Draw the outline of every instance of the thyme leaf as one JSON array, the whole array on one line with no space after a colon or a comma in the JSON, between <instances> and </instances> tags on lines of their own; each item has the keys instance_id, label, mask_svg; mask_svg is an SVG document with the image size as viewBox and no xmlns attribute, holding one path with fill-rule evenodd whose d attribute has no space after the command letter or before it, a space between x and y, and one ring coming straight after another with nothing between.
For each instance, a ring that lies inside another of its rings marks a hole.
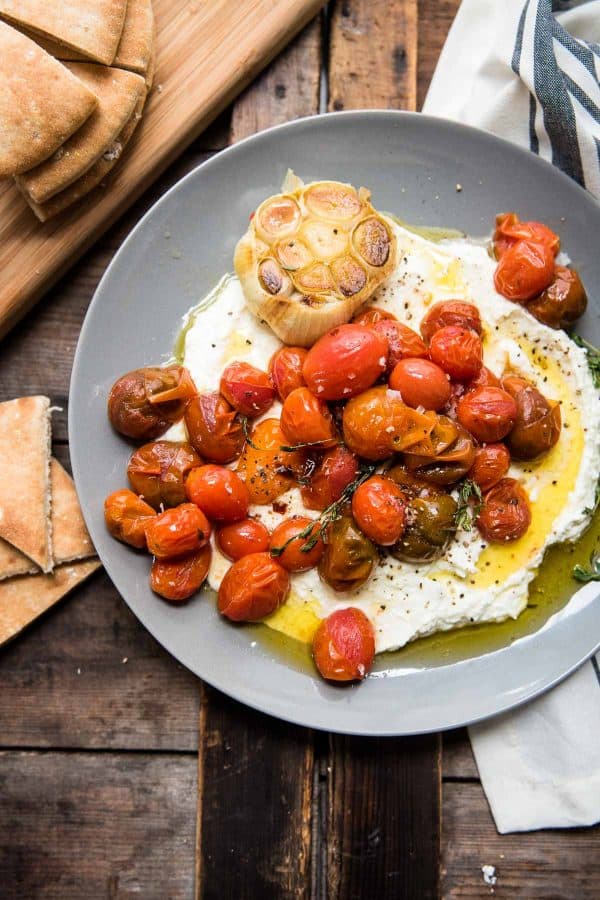
<instances>
[{"instance_id":1,"label":"thyme leaf","mask_svg":"<svg viewBox=\"0 0 600 900\"><path fill-rule=\"evenodd\" d=\"M600 581L600 555L594 551L590 557L588 569L580 564L575 565L572 571L572 574L575 579L583 583L587 583L593 581Z\"/></svg>"},{"instance_id":2,"label":"thyme leaf","mask_svg":"<svg viewBox=\"0 0 600 900\"><path fill-rule=\"evenodd\" d=\"M250 436L250 425L248 417L244 415L240 415L239 418L242 428L246 442L251 448L255 450L260 450L253 442Z\"/></svg>"},{"instance_id":3,"label":"thyme leaf","mask_svg":"<svg viewBox=\"0 0 600 900\"><path fill-rule=\"evenodd\" d=\"M323 445L331 444L331 438L327 438L316 441L308 442L302 442L292 445L281 445L280 450L284 452L293 452L297 450L306 448L315 447L323 447Z\"/></svg>"},{"instance_id":4,"label":"thyme leaf","mask_svg":"<svg viewBox=\"0 0 600 900\"><path fill-rule=\"evenodd\" d=\"M594 385L598 389L600 389L600 350L583 338L575 333L571 332L570 337L577 345L586 351L588 364Z\"/></svg>"},{"instance_id":5,"label":"thyme leaf","mask_svg":"<svg viewBox=\"0 0 600 900\"><path fill-rule=\"evenodd\" d=\"M458 506L454 517L456 527L466 531L470 531L475 520L481 511L483 504L482 492L478 484L472 481L467 479L462 482L459 491Z\"/></svg>"}]
</instances>

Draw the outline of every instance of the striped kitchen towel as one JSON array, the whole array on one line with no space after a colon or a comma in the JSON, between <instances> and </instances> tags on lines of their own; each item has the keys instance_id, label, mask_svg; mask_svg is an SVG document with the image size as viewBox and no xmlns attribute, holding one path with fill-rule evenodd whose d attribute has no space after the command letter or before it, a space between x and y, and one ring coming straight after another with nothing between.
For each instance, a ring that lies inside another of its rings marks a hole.
<instances>
[{"instance_id":1,"label":"striped kitchen towel","mask_svg":"<svg viewBox=\"0 0 600 900\"><path fill-rule=\"evenodd\" d=\"M555 165L600 199L600 0L567 3L544 0L463 0L439 60L423 111L475 126L522 145ZM482 781L498 830L502 833L544 828L590 825L600 821L600 655L553 690L520 709L470 728L471 742Z\"/></svg>"}]
</instances>

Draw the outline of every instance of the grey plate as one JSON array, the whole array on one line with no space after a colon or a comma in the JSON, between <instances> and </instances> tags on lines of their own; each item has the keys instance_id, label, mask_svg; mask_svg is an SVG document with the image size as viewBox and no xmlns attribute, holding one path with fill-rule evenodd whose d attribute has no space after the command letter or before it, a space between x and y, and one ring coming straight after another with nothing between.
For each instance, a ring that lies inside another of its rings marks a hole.
<instances>
[{"instance_id":1,"label":"grey plate","mask_svg":"<svg viewBox=\"0 0 600 900\"><path fill-rule=\"evenodd\" d=\"M246 227L249 214L264 197L278 190L288 165L306 180L333 178L372 188L375 205L414 223L457 227L475 235L489 232L495 213L514 208L524 217L541 219L560 232L593 298L600 295L599 253L600 207L583 190L545 162L483 132L418 114L370 111L338 114L301 120L258 134L217 155L181 180L146 215L125 242L102 279L82 328L72 375L69 416L69 433L74 473L87 524L106 570L134 613L163 646L200 677L244 703L284 719L332 731L378 735L417 733L454 727L487 717L526 701L562 679L599 647L600 611L595 587L586 588L546 628L501 650L459 663L428 668L396 668L360 685L340 689L291 667L243 628L232 627L220 619L211 600L203 596L178 609L156 599L148 587L149 560L112 540L105 531L102 513L104 495L126 484L125 470L131 448L110 429L106 415L106 397L114 378L135 367L159 362L171 351L182 314L200 299L224 272L231 270L233 246ZM595 306L587 315L582 333L600 343L599 307Z\"/></svg>"}]
</instances>

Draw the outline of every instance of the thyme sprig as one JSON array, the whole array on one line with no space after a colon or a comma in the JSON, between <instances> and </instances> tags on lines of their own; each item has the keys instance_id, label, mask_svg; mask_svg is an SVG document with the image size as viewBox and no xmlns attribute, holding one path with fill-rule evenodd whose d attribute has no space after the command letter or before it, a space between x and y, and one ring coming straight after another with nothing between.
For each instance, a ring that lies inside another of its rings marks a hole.
<instances>
[{"instance_id":1,"label":"thyme sprig","mask_svg":"<svg viewBox=\"0 0 600 900\"><path fill-rule=\"evenodd\" d=\"M474 481L468 480L463 481L459 489L458 507L455 513L455 523L456 527L466 531L470 531L475 520L481 511L483 504L482 492L479 486Z\"/></svg>"},{"instance_id":2,"label":"thyme sprig","mask_svg":"<svg viewBox=\"0 0 600 900\"><path fill-rule=\"evenodd\" d=\"M585 583L596 581L600 581L600 554L594 551L590 557L588 569L580 564L575 565L572 571L573 577L578 581Z\"/></svg>"},{"instance_id":3,"label":"thyme sprig","mask_svg":"<svg viewBox=\"0 0 600 900\"><path fill-rule=\"evenodd\" d=\"M327 438L316 441L302 442L291 445L281 445L280 450L284 452L293 452L301 449L313 447L323 447L328 445L331 446L332 438Z\"/></svg>"},{"instance_id":4,"label":"thyme sprig","mask_svg":"<svg viewBox=\"0 0 600 900\"><path fill-rule=\"evenodd\" d=\"M246 442L251 448L255 450L260 450L253 442L250 436L250 425L248 417L249 416L241 415L239 417L240 422Z\"/></svg>"},{"instance_id":5,"label":"thyme sprig","mask_svg":"<svg viewBox=\"0 0 600 900\"><path fill-rule=\"evenodd\" d=\"M600 389L600 350L583 338L571 331L570 336L575 343L586 351L588 364L594 385L598 389Z\"/></svg>"}]
</instances>

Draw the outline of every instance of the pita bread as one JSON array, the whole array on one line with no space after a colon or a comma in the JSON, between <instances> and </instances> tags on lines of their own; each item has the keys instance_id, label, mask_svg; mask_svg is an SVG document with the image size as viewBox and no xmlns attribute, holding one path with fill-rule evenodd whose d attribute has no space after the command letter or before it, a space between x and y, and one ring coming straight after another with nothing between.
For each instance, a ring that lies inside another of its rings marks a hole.
<instances>
[{"instance_id":1,"label":"pita bread","mask_svg":"<svg viewBox=\"0 0 600 900\"><path fill-rule=\"evenodd\" d=\"M50 402L47 397L33 396L0 403L0 458L2 462L0 469L0 536L26 555L45 572L51 571L53 565L52 548L52 526L50 512L51 497L50 482Z\"/></svg>"},{"instance_id":2,"label":"pita bread","mask_svg":"<svg viewBox=\"0 0 600 900\"><path fill-rule=\"evenodd\" d=\"M44 222L60 213L82 198L101 183L121 157L124 148L131 138L140 120L145 100L145 95L139 102L131 118L115 141L109 146L101 157L84 175L71 185L42 204L35 203L25 195L27 202L39 220Z\"/></svg>"},{"instance_id":3,"label":"pita bread","mask_svg":"<svg viewBox=\"0 0 600 900\"><path fill-rule=\"evenodd\" d=\"M39 574L15 578L0 583L0 644L15 636L34 620L99 568L100 562L95 559L66 564L57 568L53 574Z\"/></svg>"},{"instance_id":4,"label":"pita bread","mask_svg":"<svg viewBox=\"0 0 600 900\"><path fill-rule=\"evenodd\" d=\"M114 65L144 75L148 70L154 46L154 19L151 0L128 0L124 26L114 62Z\"/></svg>"},{"instance_id":5,"label":"pita bread","mask_svg":"<svg viewBox=\"0 0 600 900\"><path fill-rule=\"evenodd\" d=\"M56 41L81 53L90 59L109 65L113 63L122 33L126 12L127 0L0 0L0 16L15 24L23 26L33 33Z\"/></svg>"},{"instance_id":6,"label":"pita bread","mask_svg":"<svg viewBox=\"0 0 600 900\"><path fill-rule=\"evenodd\" d=\"M21 190L36 203L42 203L66 188L88 171L120 133L130 118L137 103L146 90L144 79L140 75L119 69L101 66L91 63L65 63L70 71L98 97L98 106L81 128L46 161L16 179Z\"/></svg>"},{"instance_id":7,"label":"pita bread","mask_svg":"<svg viewBox=\"0 0 600 900\"><path fill-rule=\"evenodd\" d=\"M90 116L97 104L96 96L61 64L54 59L29 38L0 21L0 123L0 177L22 173L51 156Z\"/></svg>"}]
</instances>

